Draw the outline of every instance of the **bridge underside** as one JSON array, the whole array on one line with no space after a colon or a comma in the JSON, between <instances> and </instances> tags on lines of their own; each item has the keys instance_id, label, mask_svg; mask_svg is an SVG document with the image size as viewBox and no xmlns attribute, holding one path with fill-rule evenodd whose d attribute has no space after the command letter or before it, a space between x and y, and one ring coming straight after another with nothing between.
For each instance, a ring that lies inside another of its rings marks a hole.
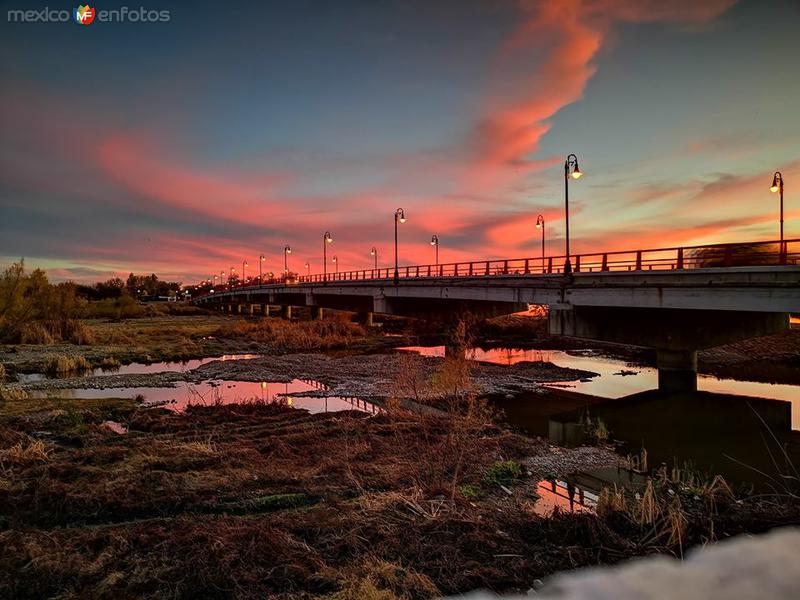
<instances>
[{"instance_id":1,"label":"bridge underside","mask_svg":"<svg viewBox=\"0 0 800 600\"><path fill-rule=\"evenodd\" d=\"M778 333L789 328L789 313L779 313L702 310L590 307L574 307L569 310L551 309L549 317L549 330L551 334L591 340L654 348L656 352L660 388L672 390L696 390L697 351L750 338Z\"/></svg>"},{"instance_id":2,"label":"bridge underside","mask_svg":"<svg viewBox=\"0 0 800 600\"><path fill-rule=\"evenodd\" d=\"M672 389L696 389L697 350L782 331L789 327L788 312L800 310L800 270L796 267L765 268L699 269L675 273L641 272L606 274L581 274L574 276L423 278L401 281L398 286L382 281L330 282L298 285L282 284L229 290L197 300L228 311L270 314L269 306L281 306L283 317L291 317L291 306L311 307L312 318L320 318L323 308L359 312L367 323L374 313L420 318L442 323L443 327L465 314L486 318L522 311L531 303L550 306L550 334L590 340L654 348L657 352L660 387Z\"/></svg>"}]
</instances>

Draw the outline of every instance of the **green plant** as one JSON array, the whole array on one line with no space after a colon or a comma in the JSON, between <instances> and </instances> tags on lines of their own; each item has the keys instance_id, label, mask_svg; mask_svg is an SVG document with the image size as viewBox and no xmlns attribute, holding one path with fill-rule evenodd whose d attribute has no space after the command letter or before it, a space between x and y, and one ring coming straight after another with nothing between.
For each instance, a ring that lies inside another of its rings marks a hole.
<instances>
[{"instance_id":1,"label":"green plant","mask_svg":"<svg viewBox=\"0 0 800 600\"><path fill-rule=\"evenodd\" d=\"M484 491L479 487L474 485L468 484L463 484L458 487L459 492L463 498L470 501L479 500L485 497Z\"/></svg>"},{"instance_id":2,"label":"green plant","mask_svg":"<svg viewBox=\"0 0 800 600\"><path fill-rule=\"evenodd\" d=\"M484 476L482 481L485 486L490 487L509 486L517 479L522 476L522 466L517 462L513 460L496 462L488 469Z\"/></svg>"}]
</instances>

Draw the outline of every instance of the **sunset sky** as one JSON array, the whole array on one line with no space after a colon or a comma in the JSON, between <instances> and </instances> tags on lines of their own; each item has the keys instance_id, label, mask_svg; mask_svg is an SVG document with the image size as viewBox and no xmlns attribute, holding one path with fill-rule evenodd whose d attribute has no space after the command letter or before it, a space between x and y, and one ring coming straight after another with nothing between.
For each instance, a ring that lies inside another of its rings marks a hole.
<instances>
[{"instance_id":1,"label":"sunset sky","mask_svg":"<svg viewBox=\"0 0 800 600\"><path fill-rule=\"evenodd\" d=\"M190 282L266 253L268 269L280 270L284 244L294 247L290 266L299 271L306 259L321 272L322 234L330 229L342 270L370 266L369 248L377 245L383 266L390 262L394 209L403 206L409 221L401 229L401 262L432 263L431 234L440 236L442 261L539 256L536 215L545 214L549 254L563 253L563 164L566 153L576 152L585 176L570 187L573 252L778 238L778 199L768 191L773 171L782 170L786 183L786 236L800 238L800 3L796 0L432 0L152 3L141 5L172 11L169 23L11 23L7 10L43 6L72 10L75 4L50 2L3 2L0 23L0 267L21 257L59 279L94 280L135 270ZM105 1L98 10L120 5Z\"/></svg>"}]
</instances>

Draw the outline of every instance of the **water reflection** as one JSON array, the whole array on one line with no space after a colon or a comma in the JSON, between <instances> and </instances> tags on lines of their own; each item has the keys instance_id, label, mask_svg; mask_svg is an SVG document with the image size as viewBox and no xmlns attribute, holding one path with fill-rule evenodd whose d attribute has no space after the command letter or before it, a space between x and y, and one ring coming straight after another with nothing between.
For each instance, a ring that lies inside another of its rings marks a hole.
<instances>
[{"instance_id":1,"label":"water reflection","mask_svg":"<svg viewBox=\"0 0 800 600\"><path fill-rule=\"evenodd\" d=\"M200 383L183 383L175 387L136 387L105 389L96 389L92 388L45 390L36 393L43 397L87 399L110 398L143 398L147 404L163 404L168 408L180 411L191 405L212 405L254 401L276 403L280 403L314 413L347 411L355 409L375 415L381 410L378 406L361 399L335 396L319 397L303 397L296 394L326 389L320 382L296 379L289 382L248 382L225 380L211 380Z\"/></svg>"},{"instance_id":2,"label":"water reflection","mask_svg":"<svg viewBox=\"0 0 800 600\"><path fill-rule=\"evenodd\" d=\"M800 432L792 430L790 418L791 405L787 402L706 392L670 393L652 390L617 399L604 399L556 390L543 396L536 394L521 394L514 398L494 398L493 402L504 411L508 421L530 433L547 437L555 443L576 444L585 441L587 433L584 424L587 412L592 419L601 419L614 440L621 443L621 452L637 455L644 449L647 455L645 470L665 465L669 472L693 473L701 477L720 474L733 484L753 484L759 488L782 487L784 482L780 476L792 473L794 465L800 465Z\"/></svg>"},{"instance_id":3,"label":"water reflection","mask_svg":"<svg viewBox=\"0 0 800 600\"><path fill-rule=\"evenodd\" d=\"M78 377L93 377L109 375L128 375L151 374L166 372L187 372L214 361L223 361L244 360L260 358L259 354L228 354L219 356L183 361L165 361L149 363L133 363L112 367L98 367L87 371L70 373L60 376L51 377L42 373L17 374L19 381L25 383L43 381L51 378Z\"/></svg>"},{"instance_id":4,"label":"water reflection","mask_svg":"<svg viewBox=\"0 0 800 600\"><path fill-rule=\"evenodd\" d=\"M558 366L591 371L600 375L583 381L565 383L569 388L581 393L606 398L620 398L639 392L651 390L658 387L658 377L656 368L635 366L625 361L596 355L591 351L569 353L557 350L509 349L493 349L485 350L476 348L468 350L468 357L480 361L509 365L524 362L550 362ZM698 387L700 391L782 400L790 403L792 407L792 429L800 429L800 385L776 384L718 378L708 375L698 375ZM413 351L425 356L443 357L445 352L444 346L419 347L405 347L400 350Z\"/></svg>"}]
</instances>

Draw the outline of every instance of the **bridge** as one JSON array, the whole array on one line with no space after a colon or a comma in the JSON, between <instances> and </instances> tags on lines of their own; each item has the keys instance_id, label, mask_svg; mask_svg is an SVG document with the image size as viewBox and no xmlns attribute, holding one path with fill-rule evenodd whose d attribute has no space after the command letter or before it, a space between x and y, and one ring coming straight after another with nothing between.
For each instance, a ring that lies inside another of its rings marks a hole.
<instances>
[{"instance_id":1,"label":"bridge","mask_svg":"<svg viewBox=\"0 0 800 600\"><path fill-rule=\"evenodd\" d=\"M292 307L310 307L312 318L320 318L324 309L345 310L360 313L364 322L371 325L373 312L449 322L466 313L485 318L526 310L531 304L549 306L549 331L554 335L655 348L661 389L695 389L697 350L787 330L791 313L800 313L800 238L781 242L757 242L571 255L572 272L564 272L565 256L478 261L371 269L264 280L218 288L194 298L192 302L230 312L269 315L271 306L281 306L281 315L290 319Z\"/></svg>"}]
</instances>

